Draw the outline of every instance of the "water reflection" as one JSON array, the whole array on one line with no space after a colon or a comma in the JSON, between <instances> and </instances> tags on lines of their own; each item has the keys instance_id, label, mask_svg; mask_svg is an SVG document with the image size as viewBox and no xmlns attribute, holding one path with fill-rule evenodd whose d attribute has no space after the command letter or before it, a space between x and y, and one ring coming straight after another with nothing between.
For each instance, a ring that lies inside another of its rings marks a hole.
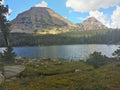
<instances>
[{"instance_id":1,"label":"water reflection","mask_svg":"<svg viewBox=\"0 0 120 90\"><path fill-rule=\"evenodd\" d=\"M25 57L30 58L61 58L68 59L72 59L76 60L83 59L87 58L89 54L94 52L95 51L102 52L102 54L104 54L110 57L112 56L112 54L120 45L98 45L92 44L94 45L70 45L54 46L48 46L32 47L20 47L16 48L15 46L14 51L16 52L17 56ZM2 51L6 48L0 48L0 51Z\"/></svg>"}]
</instances>

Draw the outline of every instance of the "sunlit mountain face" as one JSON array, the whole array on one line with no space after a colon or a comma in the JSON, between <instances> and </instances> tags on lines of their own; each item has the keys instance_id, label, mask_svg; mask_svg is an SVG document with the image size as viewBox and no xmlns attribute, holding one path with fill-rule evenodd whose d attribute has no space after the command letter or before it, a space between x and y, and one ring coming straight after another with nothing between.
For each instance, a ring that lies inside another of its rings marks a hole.
<instances>
[{"instance_id":1,"label":"sunlit mountain face","mask_svg":"<svg viewBox=\"0 0 120 90\"><path fill-rule=\"evenodd\" d=\"M53 30L65 27L73 27L77 26L73 24L69 21L58 14L52 10L48 8L44 7L34 7L32 8L31 9L20 14L13 20L12 20L11 24L13 25L11 27L12 31L17 32L21 32L34 33L36 30L37 32L47 29L45 30L55 29Z\"/></svg>"},{"instance_id":2,"label":"sunlit mountain face","mask_svg":"<svg viewBox=\"0 0 120 90\"><path fill-rule=\"evenodd\" d=\"M95 0L94 3L92 0L85 2L87 1L81 0L63 0L58 4L59 3L55 0L52 1L52 2L49 0L41 1L43 0L38 0L34 1L30 0L29 2L27 1L22 2L20 1L15 1L11 3L9 0L6 0L5 2L6 6L8 3L10 10L11 8L12 13L11 14L8 18L10 20L16 19L15 18L18 14L30 9L32 7L46 7L50 8L57 13L63 17L67 18L70 21L75 24L78 23L82 23L85 19L90 17L94 17L106 26L110 28L118 28L120 27L119 22L120 13L119 15L120 8L120 1L118 0L113 0L109 1L109 4L107 0L98 0L100 1Z\"/></svg>"}]
</instances>

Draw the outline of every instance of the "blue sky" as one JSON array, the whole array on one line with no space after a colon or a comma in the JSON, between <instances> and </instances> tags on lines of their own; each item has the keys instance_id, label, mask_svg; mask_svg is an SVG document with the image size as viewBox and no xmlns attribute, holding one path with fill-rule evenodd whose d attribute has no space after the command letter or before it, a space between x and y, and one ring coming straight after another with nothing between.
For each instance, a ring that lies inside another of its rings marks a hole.
<instances>
[{"instance_id":1,"label":"blue sky","mask_svg":"<svg viewBox=\"0 0 120 90\"><path fill-rule=\"evenodd\" d=\"M66 18L72 22L75 23L79 23L83 22L86 18L93 16L94 17L100 21L105 25L109 27L120 28L120 0L88 0L90 1L86 0L5 0L5 4L8 4L10 9L12 10L11 14L8 19L11 20L15 18L18 14L24 11L28 10L32 7L36 6L36 4L38 8L40 6L45 7L47 7L52 9L59 14L65 18Z\"/></svg>"}]
</instances>

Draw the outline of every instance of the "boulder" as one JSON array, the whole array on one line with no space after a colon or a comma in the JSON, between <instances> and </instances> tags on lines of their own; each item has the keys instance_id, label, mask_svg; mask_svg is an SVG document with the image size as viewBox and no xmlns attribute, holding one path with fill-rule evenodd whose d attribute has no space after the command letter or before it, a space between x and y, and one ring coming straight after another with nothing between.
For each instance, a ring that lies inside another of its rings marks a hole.
<instances>
[{"instance_id":1,"label":"boulder","mask_svg":"<svg viewBox=\"0 0 120 90\"><path fill-rule=\"evenodd\" d=\"M76 68L75 73L80 73L82 71L78 69L77 70Z\"/></svg>"},{"instance_id":2,"label":"boulder","mask_svg":"<svg viewBox=\"0 0 120 90\"><path fill-rule=\"evenodd\" d=\"M16 76L21 73L21 72L25 70L25 66L20 65L17 65L13 66L4 66L3 70L4 70L3 74L5 77L6 78L11 78Z\"/></svg>"},{"instance_id":3,"label":"boulder","mask_svg":"<svg viewBox=\"0 0 120 90\"><path fill-rule=\"evenodd\" d=\"M0 73L0 86L4 81L5 79L1 72Z\"/></svg>"}]
</instances>

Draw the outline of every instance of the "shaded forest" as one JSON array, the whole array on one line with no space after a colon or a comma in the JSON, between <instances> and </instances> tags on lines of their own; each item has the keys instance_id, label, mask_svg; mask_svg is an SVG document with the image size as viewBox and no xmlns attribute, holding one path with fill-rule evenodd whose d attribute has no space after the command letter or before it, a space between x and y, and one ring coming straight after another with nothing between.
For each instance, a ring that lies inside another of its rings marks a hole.
<instances>
[{"instance_id":1,"label":"shaded forest","mask_svg":"<svg viewBox=\"0 0 120 90\"><path fill-rule=\"evenodd\" d=\"M107 30L101 30L85 31L79 31L73 30L70 32L59 34L53 35L49 34L43 35L32 33L34 34L18 33L11 33L10 38L9 36L10 41L13 46L31 46L48 45L59 45L76 44L120 44L120 30L118 29L109 29ZM5 46L5 44L2 34L0 34L0 46Z\"/></svg>"}]
</instances>

